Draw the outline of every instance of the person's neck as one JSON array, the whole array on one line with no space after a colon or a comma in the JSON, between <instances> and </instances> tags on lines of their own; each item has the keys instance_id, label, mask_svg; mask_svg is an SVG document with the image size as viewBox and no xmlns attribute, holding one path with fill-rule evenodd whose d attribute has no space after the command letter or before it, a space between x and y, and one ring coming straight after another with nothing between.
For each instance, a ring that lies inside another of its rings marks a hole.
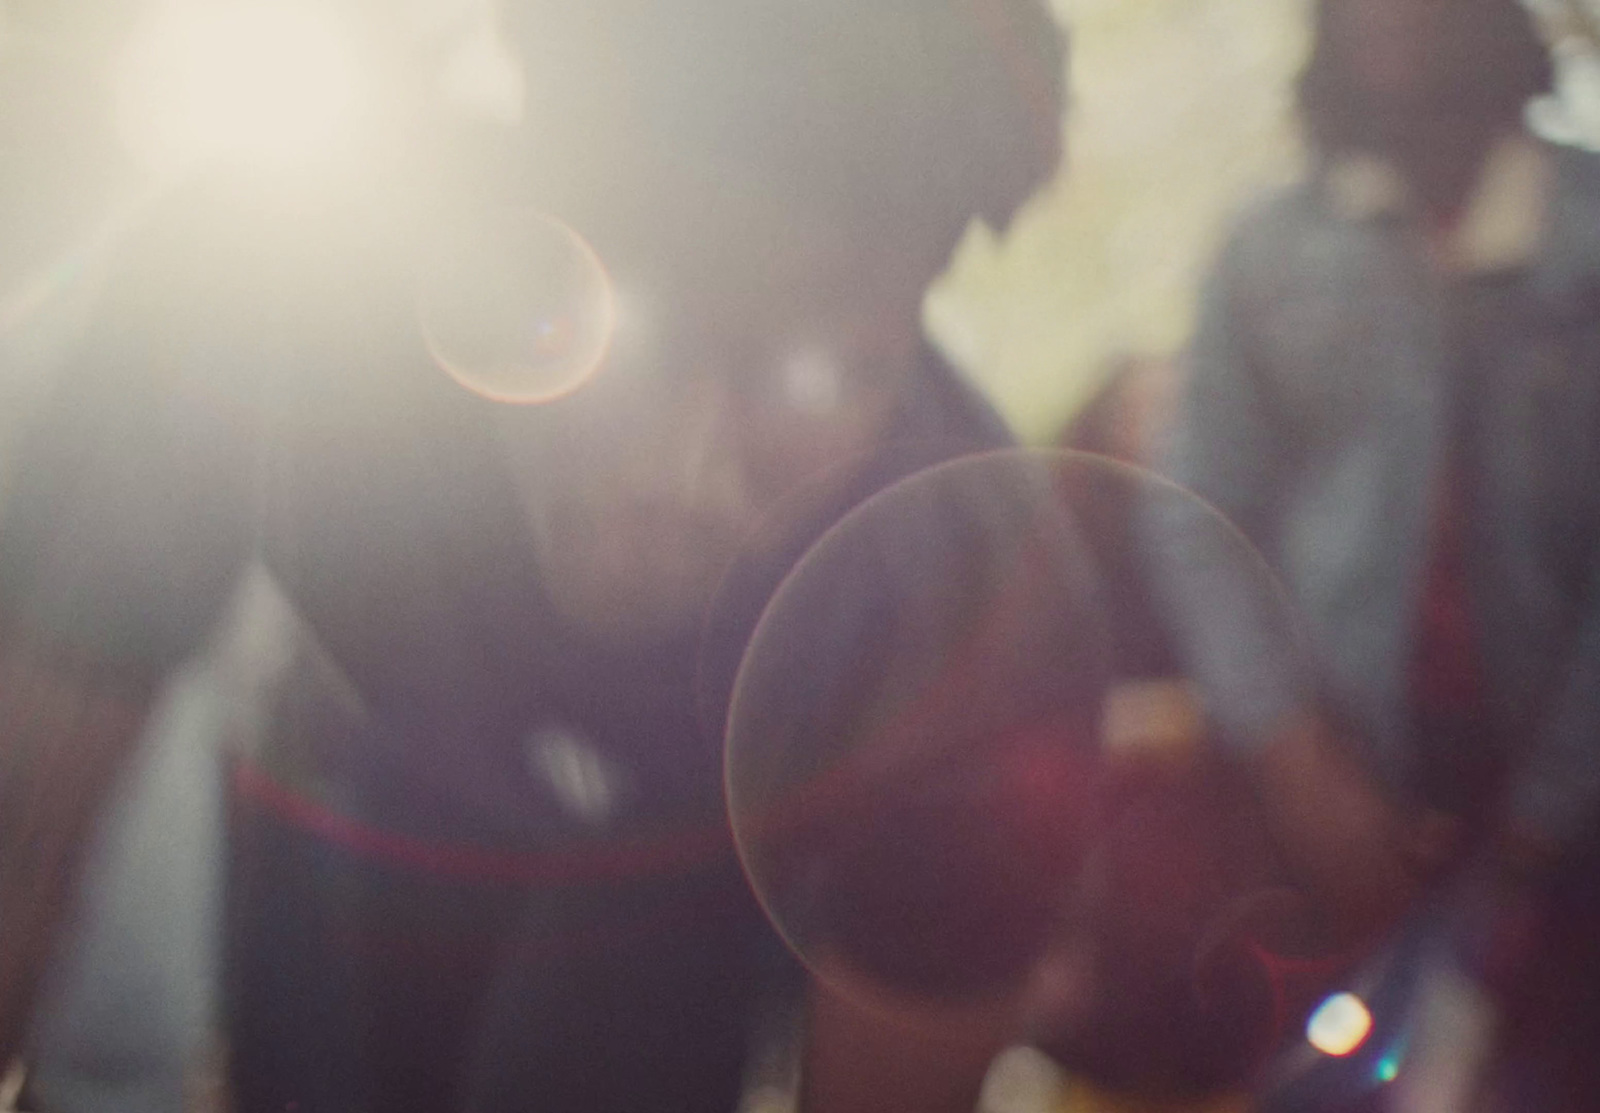
<instances>
[{"instance_id":1,"label":"person's neck","mask_svg":"<svg viewBox=\"0 0 1600 1113\"><path fill-rule=\"evenodd\" d=\"M1475 127L1469 131L1451 130L1448 124L1440 123L1431 128L1421 127L1412 142L1398 143L1391 156L1410 187L1420 216L1430 230L1447 236L1457 227L1469 208L1490 156L1498 144L1514 130L1513 124Z\"/></svg>"}]
</instances>

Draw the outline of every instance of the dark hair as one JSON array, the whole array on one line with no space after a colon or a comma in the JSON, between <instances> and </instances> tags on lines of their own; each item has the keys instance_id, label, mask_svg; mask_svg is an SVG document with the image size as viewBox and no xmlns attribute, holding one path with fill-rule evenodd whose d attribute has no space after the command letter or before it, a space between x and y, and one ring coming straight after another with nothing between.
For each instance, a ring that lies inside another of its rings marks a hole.
<instances>
[{"instance_id":1,"label":"dark hair","mask_svg":"<svg viewBox=\"0 0 1600 1113\"><path fill-rule=\"evenodd\" d=\"M1551 61L1528 13L1517 0L1454 0L1428 50L1412 97L1405 103L1385 98L1364 86L1358 79L1351 54L1358 49L1340 29L1341 7L1349 0L1318 0L1315 11L1313 52L1298 84L1299 109L1313 145L1323 155L1355 150L1403 156L1420 129L1476 128L1513 122L1528 99L1551 88Z\"/></svg>"},{"instance_id":2,"label":"dark hair","mask_svg":"<svg viewBox=\"0 0 1600 1113\"><path fill-rule=\"evenodd\" d=\"M559 104L563 139L592 157L611 131L628 143L650 142L664 159L734 167L786 200L793 199L877 237L881 233L947 252L970 217L978 214L1001 226L1054 169L1058 158L1064 60L1062 35L1039 0L873 0L598 0L576 5L548 0L513 2L508 19L527 56L534 130L541 110Z\"/></svg>"}]
</instances>

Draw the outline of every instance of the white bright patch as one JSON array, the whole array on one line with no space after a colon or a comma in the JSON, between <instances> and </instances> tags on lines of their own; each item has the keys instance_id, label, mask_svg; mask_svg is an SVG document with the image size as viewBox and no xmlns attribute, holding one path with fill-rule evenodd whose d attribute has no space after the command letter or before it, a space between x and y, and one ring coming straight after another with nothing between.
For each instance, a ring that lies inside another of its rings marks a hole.
<instances>
[{"instance_id":1,"label":"white bright patch","mask_svg":"<svg viewBox=\"0 0 1600 1113\"><path fill-rule=\"evenodd\" d=\"M116 78L117 118L122 141L154 170L173 174L203 160L222 159L268 170L288 168L331 152L352 133L370 93L367 74L343 28L325 10L288 1L222 0L211 4L187 0L158 8L127 44Z\"/></svg>"},{"instance_id":2,"label":"white bright patch","mask_svg":"<svg viewBox=\"0 0 1600 1113\"><path fill-rule=\"evenodd\" d=\"M835 411L843 399L843 373L830 351L820 347L804 347L793 353L785 361L782 368L782 389L786 400L790 406L808 415L823 416Z\"/></svg>"},{"instance_id":3,"label":"white bright patch","mask_svg":"<svg viewBox=\"0 0 1600 1113\"><path fill-rule=\"evenodd\" d=\"M575 817L594 824L605 823L616 809L616 778L607 761L592 745L566 730L556 727L544 727L531 733L525 741L526 757L536 774L542 776L560 802Z\"/></svg>"},{"instance_id":4,"label":"white bright patch","mask_svg":"<svg viewBox=\"0 0 1600 1113\"><path fill-rule=\"evenodd\" d=\"M979 1113L1029 1113L1060 1108L1066 1081L1062 1071L1046 1054L1031 1047L1013 1046L1004 1051L993 1061L983 1083L978 1106Z\"/></svg>"},{"instance_id":5,"label":"white bright patch","mask_svg":"<svg viewBox=\"0 0 1600 1113\"><path fill-rule=\"evenodd\" d=\"M1331 1056L1345 1056L1359 1048L1370 1033L1373 1023L1371 1014L1360 998L1350 993L1338 993L1327 998L1310 1017L1306 1031L1308 1040L1315 1049Z\"/></svg>"}]
</instances>

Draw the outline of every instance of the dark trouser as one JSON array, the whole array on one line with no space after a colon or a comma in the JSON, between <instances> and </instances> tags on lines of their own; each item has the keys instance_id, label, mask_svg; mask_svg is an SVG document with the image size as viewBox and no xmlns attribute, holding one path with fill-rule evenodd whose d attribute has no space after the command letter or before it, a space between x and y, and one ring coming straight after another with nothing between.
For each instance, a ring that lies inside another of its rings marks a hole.
<instances>
[{"instance_id":1,"label":"dark trouser","mask_svg":"<svg viewBox=\"0 0 1600 1113\"><path fill-rule=\"evenodd\" d=\"M538 1110L560 1113L648 1113L652 1110L724 1113L736 1106L753 1005L770 973L793 979L794 969L773 956L773 943L737 871L726 864L686 877L551 888L496 884L404 868L327 840L235 791L231 800L226 957L231 1079L237 1113L373 1113Z\"/></svg>"},{"instance_id":2,"label":"dark trouser","mask_svg":"<svg viewBox=\"0 0 1600 1113\"><path fill-rule=\"evenodd\" d=\"M545 954L508 952L486 998L464 1086L463 1108L473 1113L506 1113L534 1109L632 1113L695 1111L729 1113L737 1107L750 1027L750 1010L757 987L749 962L741 962L737 949L749 943L714 934L700 938L636 939L633 946L596 948L553 965Z\"/></svg>"}]
</instances>

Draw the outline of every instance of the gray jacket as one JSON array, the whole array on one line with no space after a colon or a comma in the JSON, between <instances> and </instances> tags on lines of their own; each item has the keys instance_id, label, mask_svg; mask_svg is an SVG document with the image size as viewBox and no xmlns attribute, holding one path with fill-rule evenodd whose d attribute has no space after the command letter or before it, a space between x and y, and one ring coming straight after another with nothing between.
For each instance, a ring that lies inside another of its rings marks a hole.
<instances>
[{"instance_id":1,"label":"gray jacket","mask_svg":"<svg viewBox=\"0 0 1600 1113\"><path fill-rule=\"evenodd\" d=\"M1513 812L1522 823L1551 838L1570 838L1600 810L1600 273L1600 161L1519 138L1490 158L1476 203L1443 253L1408 223L1398 181L1371 162L1338 163L1252 209L1237 226L1208 280L1165 464L1170 475L1220 509L1257 545L1285 587L1301 626L1297 639L1274 625L1240 565L1181 537L1153 514L1164 592L1189 664L1228 736L1249 747L1296 710L1321 703L1353 727L1371 765L1391 785L1404 778L1408 761L1406 687L1448 424L1456 413L1465 449L1467 579L1498 739L1513 750Z\"/></svg>"}]
</instances>

